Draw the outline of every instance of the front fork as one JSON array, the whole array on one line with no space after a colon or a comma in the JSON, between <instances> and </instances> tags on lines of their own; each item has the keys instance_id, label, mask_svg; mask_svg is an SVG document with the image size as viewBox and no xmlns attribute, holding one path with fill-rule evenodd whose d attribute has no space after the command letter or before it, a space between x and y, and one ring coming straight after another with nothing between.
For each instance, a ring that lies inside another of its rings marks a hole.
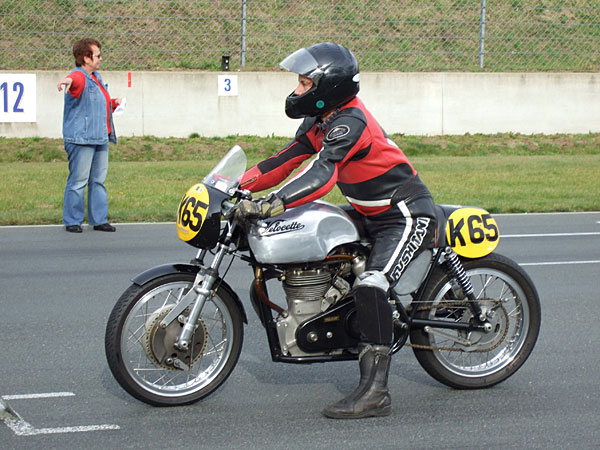
<instances>
[{"instance_id":1,"label":"front fork","mask_svg":"<svg viewBox=\"0 0 600 450\"><path fill-rule=\"evenodd\" d=\"M195 299L191 302L192 308L184 325L176 343L174 344L176 348L183 351L188 350L192 337L196 328L196 324L206 300L210 297L215 282L219 277L219 268L225 255L229 252L229 246L233 230L233 226L229 226L229 230L224 241L219 243L217 252L209 268L202 272L202 280L201 284L196 284L199 282L198 277L196 282L190 291L187 295L195 295ZM202 256L196 259L202 260L206 251L203 251Z\"/></svg>"}]
</instances>

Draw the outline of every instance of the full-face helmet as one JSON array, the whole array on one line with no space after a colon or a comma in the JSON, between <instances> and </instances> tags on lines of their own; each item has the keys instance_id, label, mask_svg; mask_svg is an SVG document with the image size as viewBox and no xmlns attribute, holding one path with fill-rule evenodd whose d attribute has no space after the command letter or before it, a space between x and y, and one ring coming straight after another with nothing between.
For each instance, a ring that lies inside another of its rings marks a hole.
<instances>
[{"instance_id":1,"label":"full-face helmet","mask_svg":"<svg viewBox=\"0 0 600 450\"><path fill-rule=\"evenodd\" d=\"M281 68L310 78L313 82L313 87L301 95L295 95L293 91L286 99L285 110L287 116L291 118L314 117L319 116L348 102L359 92L359 73L358 62L350 50L343 46L333 43L326 42L313 45L307 48L299 49L284 59L280 64Z\"/></svg>"}]
</instances>

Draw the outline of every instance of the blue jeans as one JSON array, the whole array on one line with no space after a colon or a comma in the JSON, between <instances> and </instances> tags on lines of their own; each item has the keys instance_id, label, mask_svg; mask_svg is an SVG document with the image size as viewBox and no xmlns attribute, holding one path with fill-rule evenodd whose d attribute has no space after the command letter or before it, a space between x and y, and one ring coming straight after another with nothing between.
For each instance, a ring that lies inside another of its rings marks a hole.
<instances>
[{"instance_id":1,"label":"blue jeans","mask_svg":"<svg viewBox=\"0 0 600 450\"><path fill-rule=\"evenodd\" d=\"M107 193L104 183L108 167L108 143L100 145L81 145L69 143L65 143L65 149L68 155L69 167L69 173L64 194L63 215L63 225L80 225L84 218L84 191L87 184L88 187L88 224L93 225L100 225L108 222L107 214L108 210Z\"/></svg>"}]
</instances>

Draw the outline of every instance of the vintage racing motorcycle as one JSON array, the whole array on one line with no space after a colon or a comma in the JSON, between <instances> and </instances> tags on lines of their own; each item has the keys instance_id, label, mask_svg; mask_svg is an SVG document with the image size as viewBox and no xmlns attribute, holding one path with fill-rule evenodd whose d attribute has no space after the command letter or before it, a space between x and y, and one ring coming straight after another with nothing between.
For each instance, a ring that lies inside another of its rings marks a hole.
<instances>
[{"instance_id":1,"label":"vintage racing motorcycle","mask_svg":"<svg viewBox=\"0 0 600 450\"><path fill-rule=\"evenodd\" d=\"M106 327L105 347L108 363L116 380L131 396L154 406L186 405L208 396L228 378L239 359L247 317L243 301L225 280L234 257L248 263L254 273L249 299L266 332L273 362L295 363L328 362L357 359L359 333L352 289L355 278L363 272L370 248L342 208L320 201L297 207L264 222L239 223L232 212L237 200L251 198L250 192L239 189L238 178L246 170L246 156L240 147L236 145L202 181L189 189L180 203L177 218L178 237L199 250L192 262L156 266L136 276L113 308ZM541 318L539 296L529 276L514 261L493 252L499 240L499 229L493 217L483 209L438 205L438 244L410 262L398 284L389 292L394 324L393 353L409 344L424 370L440 382L457 389L486 388L503 381L516 372L530 355L537 339ZM285 299L271 299L267 285L274 285ZM204 263L208 253L213 255L210 264Z\"/></svg>"}]
</instances>

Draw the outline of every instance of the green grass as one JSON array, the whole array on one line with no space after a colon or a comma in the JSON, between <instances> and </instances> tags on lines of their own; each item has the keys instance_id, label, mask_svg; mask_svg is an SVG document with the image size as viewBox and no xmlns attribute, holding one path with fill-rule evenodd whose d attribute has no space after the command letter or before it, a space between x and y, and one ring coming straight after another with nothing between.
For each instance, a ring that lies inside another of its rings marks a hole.
<instances>
[{"instance_id":1,"label":"green grass","mask_svg":"<svg viewBox=\"0 0 600 450\"><path fill-rule=\"evenodd\" d=\"M396 135L392 137L405 151L434 195L436 202L480 206L494 213L574 211L600 211L600 134L562 135L539 135L499 134L431 137ZM158 221L173 221L178 204L188 187L200 181L233 144L239 144L246 150L251 165L278 151L290 138L282 137L230 136L223 138L164 139L151 137L123 138L117 146L111 146L109 171L106 183L109 195L109 219L113 222ZM27 139L0 139L0 225L45 224L58 224L62 222L62 199L68 170L61 140L33 138ZM346 203L336 187L325 199L333 203Z\"/></svg>"},{"instance_id":2,"label":"green grass","mask_svg":"<svg viewBox=\"0 0 600 450\"><path fill-rule=\"evenodd\" d=\"M600 133L541 135L525 135L518 133L503 133L491 135L475 134L432 136L410 136L399 134L390 136L408 156L456 156L465 157L503 155L522 156L566 155L600 155ZM196 161L219 160L224 153L235 144L240 144L250 159L260 159L268 157L279 150L289 141L290 137L271 136L267 137L248 136L202 137L195 133L188 138L159 138L151 136L119 138L119 144L110 146L110 160L114 162L155 161ZM67 161L62 139L36 138L0 138L0 163L11 162L52 162Z\"/></svg>"}]
</instances>

